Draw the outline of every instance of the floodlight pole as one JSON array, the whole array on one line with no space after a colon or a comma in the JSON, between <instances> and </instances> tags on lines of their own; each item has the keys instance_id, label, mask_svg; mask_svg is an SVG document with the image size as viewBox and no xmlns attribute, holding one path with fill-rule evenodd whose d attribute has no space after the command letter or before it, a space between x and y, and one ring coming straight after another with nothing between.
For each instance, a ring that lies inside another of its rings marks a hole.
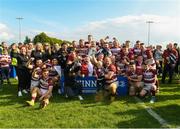
<instances>
[{"instance_id":1,"label":"floodlight pole","mask_svg":"<svg viewBox=\"0 0 180 129\"><path fill-rule=\"evenodd\" d=\"M150 27L151 23L155 23L152 21L148 21L146 22L148 25L148 45L149 47L150 39Z\"/></svg>"},{"instance_id":2,"label":"floodlight pole","mask_svg":"<svg viewBox=\"0 0 180 129\"><path fill-rule=\"evenodd\" d=\"M19 17L15 18L19 21L19 44L21 41L21 20L25 19L21 17Z\"/></svg>"}]
</instances>

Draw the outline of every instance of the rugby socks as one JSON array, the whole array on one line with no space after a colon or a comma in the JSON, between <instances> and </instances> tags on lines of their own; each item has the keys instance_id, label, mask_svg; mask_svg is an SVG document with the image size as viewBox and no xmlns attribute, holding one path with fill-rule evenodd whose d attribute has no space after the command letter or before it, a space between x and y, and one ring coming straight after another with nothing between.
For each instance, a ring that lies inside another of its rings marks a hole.
<instances>
[{"instance_id":1,"label":"rugby socks","mask_svg":"<svg viewBox=\"0 0 180 129\"><path fill-rule=\"evenodd\" d=\"M32 100L31 101L35 102L35 101L37 94L38 93L32 93Z\"/></svg>"}]
</instances>

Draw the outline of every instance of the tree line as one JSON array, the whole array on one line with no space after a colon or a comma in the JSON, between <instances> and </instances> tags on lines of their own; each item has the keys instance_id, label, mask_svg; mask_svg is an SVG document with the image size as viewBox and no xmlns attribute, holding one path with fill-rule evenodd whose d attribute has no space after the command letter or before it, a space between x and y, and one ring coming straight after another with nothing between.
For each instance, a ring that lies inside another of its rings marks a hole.
<instances>
[{"instance_id":1,"label":"tree line","mask_svg":"<svg viewBox=\"0 0 180 129\"><path fill-rule=\"evenodd\" d=\"M53 44L57 43L58 44L62 44L64 42L70 43L71 42L67 41L56 38L48 36L46 33L43 32L39 34L34 37L32 41L27 35L25 38L24 43L26 44L32 42L35 44L39 42L44 43L48 43Z\"/></svg>"}]
</instances>

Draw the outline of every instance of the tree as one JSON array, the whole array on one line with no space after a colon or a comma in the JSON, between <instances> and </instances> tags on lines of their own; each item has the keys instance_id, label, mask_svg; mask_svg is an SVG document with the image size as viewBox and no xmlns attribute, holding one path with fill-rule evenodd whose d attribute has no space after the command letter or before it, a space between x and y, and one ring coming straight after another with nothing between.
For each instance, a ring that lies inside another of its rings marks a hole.
<instances>
[{"instance_id":1,"label":"tree","mask_svg":"<svg viewBox=\"0 0 180 129\"><path fill-rule=\"evenodd\" d=\"M45 43L43 42L49 42L50 40L50 38L43 32L35 36L33 41L36 45L37 42Z\"/></svg>"},{"instance_id":2,"label":"tree","mask_svg":"<svg viewBox=\"0 0 180 129\"><path fill-rule=\"evenodd\" d=\"M24 42L24 44L27 44L31 42L31 39L27 36L26 35Z\"/></svg>"},{"instance_id":3,"label":"tree","mask_svg":"<svg viewBox=\"0 0 180 129\"><path fill-rule=\"evenodd\" d=\"M61 44L63 41L60 39L55 38L47 36L44 32L43 32L39 34L34 37L33 41L36 45L37 42L43 43L47 42L51 44L55 44L56 43Z\"/></svg>"}]
</instances>

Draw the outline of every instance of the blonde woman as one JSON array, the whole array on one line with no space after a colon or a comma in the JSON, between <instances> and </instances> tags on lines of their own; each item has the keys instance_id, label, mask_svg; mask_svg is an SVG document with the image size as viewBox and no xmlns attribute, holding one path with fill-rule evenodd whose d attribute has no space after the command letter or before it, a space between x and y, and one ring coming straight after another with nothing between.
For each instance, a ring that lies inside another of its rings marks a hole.
<instances>
[{"instance_id":1,"label":"blonde woman","mask_svg":"<svg viewBox=\"0 0 180 129\"><path fill-rule=\"evenodd\" d=\"M38 58L39 59L43 59L44 55L43 45L41 43L37 43L35 47L35 50L32 51L31 56L32 57L36 59Z\"/></svg>"}]
</instances>

